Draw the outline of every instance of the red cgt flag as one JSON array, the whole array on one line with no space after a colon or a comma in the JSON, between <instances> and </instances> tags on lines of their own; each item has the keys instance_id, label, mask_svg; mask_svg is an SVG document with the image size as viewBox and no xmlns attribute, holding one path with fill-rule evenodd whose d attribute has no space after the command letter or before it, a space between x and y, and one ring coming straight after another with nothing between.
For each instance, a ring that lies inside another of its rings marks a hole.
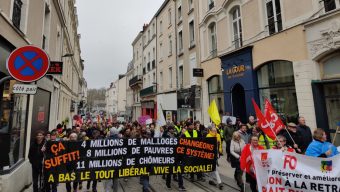
<instances>
[{"instance_id":1,"label":"red cgt flag","mask_svg":"<svg viewBox=\"0 0 340 192\"><path fill-rule=\"evenodd\" d=\"M265 99L265 117L269 123L270 129L271 127L276 134L280 132L285 126L277 114L275 110L271 104L268 99Z\"/></svg>"},{"instance_id":2,"label":"red cgt flag","mask_svg":"<svg viewBox=\"0 0 340 192\"><path fill-rule=\"evenodd\" d=\"M266 118L265 118L260 109L254 100L253 98L252 101L255 111L256 115L258 119L258 124L262 131L269 137L274 140L276 139L276 135L275 134L271 128L270 124Z\"/></svg>"}]
</instances>

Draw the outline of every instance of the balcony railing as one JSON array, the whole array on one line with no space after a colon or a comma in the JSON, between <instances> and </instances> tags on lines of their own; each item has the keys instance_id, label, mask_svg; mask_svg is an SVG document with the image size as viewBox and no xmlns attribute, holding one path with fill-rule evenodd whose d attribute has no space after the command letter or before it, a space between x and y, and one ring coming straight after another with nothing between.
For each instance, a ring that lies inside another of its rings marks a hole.
<instances>
[{"instance_id":1,"label":"balcony railing","mask_svg":"<svg viewBox=\"0 0 340 192\"><path fill-rule=\"evenodd\" d=\"M16 28L20 29L21 12L21 9L23 4L21 0L15 0L14 2L13 11L12 20L13 24Z\"/></svg>"},{"instance_id":2,"label":"balcony railing","mask_svg":"<svg viewBox=\"0 0 340 192\"><path fill-rule=\"evenodd\" d=\"M142 77L140 75L136 75L138 76L135 76L131 79L129 81L129 86L131 87L138 84L138 83L142 83Z\"/></svg>"},{"instance_id":3,"label":"balcony railing","mask_svg":"<svg viewBox=\"0 0 340 192\"><path fill-rule=\"evenodd\" d=\"M140 93L140 97L143 97L155 94L157 93L157 89L155 85L148 87L141 90Z\"/></svg>"}]
</instances>

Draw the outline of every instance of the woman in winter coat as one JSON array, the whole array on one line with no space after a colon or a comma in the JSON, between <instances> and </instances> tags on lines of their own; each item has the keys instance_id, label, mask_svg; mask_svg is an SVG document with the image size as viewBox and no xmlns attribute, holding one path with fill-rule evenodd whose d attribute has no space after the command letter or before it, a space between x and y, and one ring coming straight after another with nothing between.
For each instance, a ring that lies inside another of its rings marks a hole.
<instances>
[{"instance_id":1,"label":"woman in winter coat","mask_svg":"<svg viewBox=\"0 0 340 192\"><path fill-rule=\"evenodd\" d=\"M325 141L327 140L325 131L323 129L319 128L318 128L314 131L313 138L314 139L312 143L310 143L306 151L306 155L309 156L318 157L322 157L326 158L327 157L331 157L335 155L339 154L336 147L331 143Z\"/></svg>"},{"instance_id":2,"label":"woman in winter coat","mask_svg":"<svg viewBox=\"0 0 340 192\"><path fill-rule=\"evenodd\" d=\"M235 168L234 177L237 183L237 184L241 189L242 192L244 189L244 184L242 180L243 171L241 170L240 165L240 158L242 150L245 146L245 142L244 141L241 137L239 131L235 131L233 134L230 147L231 156L230 161L231 159L231 167L234 168Z\"/></svg>"}]
</instances>

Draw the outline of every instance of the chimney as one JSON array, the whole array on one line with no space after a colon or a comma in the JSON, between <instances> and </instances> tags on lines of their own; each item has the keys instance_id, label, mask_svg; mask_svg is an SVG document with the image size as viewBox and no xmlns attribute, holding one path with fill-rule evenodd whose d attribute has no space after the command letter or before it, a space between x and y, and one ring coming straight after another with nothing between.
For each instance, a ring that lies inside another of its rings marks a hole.
<instances>
[{"instance_id":1,"label":"chimney","mask_svg":"<svg viewBox=\"0 0 340 192\"><path fill-rule=\"evenodd\" d=\"M148 26L148 24L144 24L143 27L143 33L145 31Z\"/></svg>"}]
</instances>

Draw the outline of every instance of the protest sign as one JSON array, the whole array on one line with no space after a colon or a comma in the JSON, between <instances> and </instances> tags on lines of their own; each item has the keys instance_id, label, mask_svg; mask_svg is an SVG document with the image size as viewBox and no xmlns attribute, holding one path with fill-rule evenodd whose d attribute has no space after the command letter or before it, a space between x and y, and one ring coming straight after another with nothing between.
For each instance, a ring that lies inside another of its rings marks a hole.
<instances>
[{"instance_id":1,"label":"protest sign","mask_svg":"<svg viewBox=\"0 0 340 192\"><path fill-rule=\"evenodd\" d=\"M146 125L146 121L149 119L151 119L150 116L146 115L142 116L141 115L138 119L138 123L141 125Z\"/></svg>"},{"instance_id":2,"label":"protest sign","mask_svg":"<svg viewBox=\"0 0 340 192\"><path fill-rule=\"evenodd\" d=\"M44 163L44 170L46 174L48 182L53 183L53 182L60 183L74 181L99 180L136 176L149 175L161 175L171 173L187 173L210 172L216 169L217 150L215 138L190 139L184 138L133 138L129 139L112 139L92 140L76 142L67 141L57 142L47 142Z\"/></svg>"},{"instance_id":3,"label":"protest sign","mask_svg":"<svg viewBox=\"0 0 340 192\"><path fill-rule=\"evenodd\" d=\"M222 123L227 124L227 119L229 118L231 121L233 126L234 125L236 124L236 117L230 116L223 116L222 119Z\"/></svg>"},{"instance_id":4,"label":"protest sign","mask_svg":"<svg viewBox=\"0 0 340 192\"><path fill-rule=\"evenodd\" d=\"M280 150L259 150L253 152L253 156L256 173L257 182L259 191L264 192L303 192L318 191L322 192L329 191L340 191L340 155L329 158L316 158L289 152L283 152Z\"/></svg>"}]
</instances>

